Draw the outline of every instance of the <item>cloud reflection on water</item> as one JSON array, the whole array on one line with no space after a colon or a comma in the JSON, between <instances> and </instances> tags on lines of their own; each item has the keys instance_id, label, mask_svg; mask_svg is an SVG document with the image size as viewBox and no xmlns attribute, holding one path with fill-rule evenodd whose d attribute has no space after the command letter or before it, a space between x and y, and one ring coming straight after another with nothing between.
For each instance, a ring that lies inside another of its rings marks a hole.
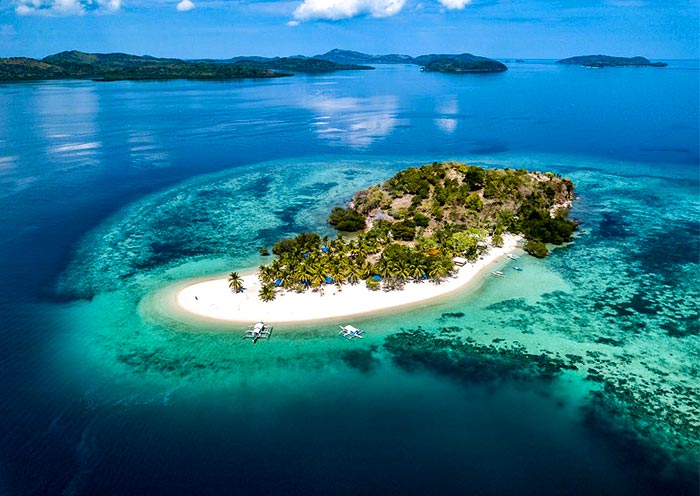
<instances>
[{"instance_id":1,"label":"cloud reflection on water","mask_svg":"<svg viewBox=\"0 0 700 496\"><path fill-rule=\"evenodd\" d=\"M375 96L366 98L346 97L336 98L324 95L313 99L305 105L317 114L310 126L318 137L332 145L343 146L359 149L367 148L377 141L386 137L395 129L399 122L396 116L398 112L398 102L396 97L392 95Z\"/></svg>"}]
</instances>

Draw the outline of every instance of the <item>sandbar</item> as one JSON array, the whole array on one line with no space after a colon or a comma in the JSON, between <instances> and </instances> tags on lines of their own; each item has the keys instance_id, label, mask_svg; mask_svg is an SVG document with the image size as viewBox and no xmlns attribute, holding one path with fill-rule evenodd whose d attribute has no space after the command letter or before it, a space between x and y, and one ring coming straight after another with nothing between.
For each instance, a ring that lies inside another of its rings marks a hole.
<instances>
[{"instance_id":1,"label":"sandbar","mask_svg":"<svg viewBox=\"0 0 700 496\"><path fill-rule=\"evenodd\" d=\"M340 289L335 285L325 285L322 291L308 290L302 293L280 290L275 300L266 303L257 296L261 286L257 274L243 275L244 292L232 293L225 276L196 282L180 289L175 298L177 306L189 314L219 321L248 324L260 321L271 324L295 323L334 319L362 314L368 314L406 306L435 299L463 288L478 275L502 257L518 248L519 236L505 234L503 247L491 247L476 260L456 269L456 274L437 284L432 282L407 282L403 290L385 292L368 290L362 281L357 285L343 284Z\"/></svg>"}]
</instances>

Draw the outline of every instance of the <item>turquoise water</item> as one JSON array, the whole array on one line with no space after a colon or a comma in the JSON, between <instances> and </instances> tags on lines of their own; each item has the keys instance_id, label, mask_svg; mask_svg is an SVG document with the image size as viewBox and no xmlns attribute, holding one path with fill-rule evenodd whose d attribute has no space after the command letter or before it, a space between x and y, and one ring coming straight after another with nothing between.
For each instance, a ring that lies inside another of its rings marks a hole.
<instances>
[{"instance_id":1,"label":"turquoise water","mask_svg":"<svg viewBox=\"0 0 700 496\"><path fill-rule=\"evenodd\" d=\"M589 71L531 63L497 77L458 79L390 67L375 71L259 83L56 83L3 86L0 95L6 109L0 140L2 199L2 365L4 369L0 467L0 488L11 494L148 494L201 493L326 494L364 493L439 494L689 494L697 488L698 416L700 213L698 170L697 63L678 63L668 71ZM579 197L571 215L582 222L577 241L540 260L501 261L506 280L485 277L469 290L411 309L353 320L368 336L357 343L339 339L333 325L282 326L269 341L252 346L235 326L178 321L151 300L153 293L182 279L259 266L258 248L304 230L324 230L327 211L359 189L381 181L405 166L453 158L487 166L518 166L557 172L574 179ZM638 96L650 88L677 88L665 99L640 106ZM549 364L565 365L561 372L547 374ZM422 346L421 335L437 345Z\"/></svg>"}]
</instances>

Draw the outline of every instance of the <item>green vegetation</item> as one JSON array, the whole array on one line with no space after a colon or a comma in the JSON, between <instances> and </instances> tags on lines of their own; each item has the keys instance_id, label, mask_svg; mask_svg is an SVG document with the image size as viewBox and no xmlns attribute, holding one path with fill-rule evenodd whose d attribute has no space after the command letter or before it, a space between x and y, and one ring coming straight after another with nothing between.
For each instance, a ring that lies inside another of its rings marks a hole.
<instances>
[{"instance_id":1,"label":"green vegetation","mask_svg":"<svg viewBox=\"0 0 700 496\"><path fill-rule=\"evenodd\" d=\"M266 302L273 301L276 297L276 295L273 284L266 283L262 285L262 286L259 292L259 296L262 301Z\"/></svg>"},{"instance_id":2,"label":"green vegetation","mask_svg":"<svg viewBox=\"0 0 700 496\"><path fill-rule=\"evenodd\" d=\"M662 62L652 62L646 58L641 56L631 57L619 57L604 55L588 55L573 57L557 61L558 64L573 65L579 65L593 68L616 67L665 67L669 64Z\"/></svg>"},{"instance_id":3,"label":"green vegetation","mask_svg":"<svg viewBox=\"0 0 700 496\"><path fill-rule=\"evenodd\" d=\"M272 58L256 57L238 57L227 61L225 60L207 60L203 62L212 63L231 63L247 67L276 70L288 72L319 73L324 73L342 70L373 70L373 67L361 65L338 63L322 59L303 57L276 57Z\"/></svg>"},{"instance_id":4,"label":"green vegetation","mask_svg":"<svg viewBox=\"0 0 700 496\"><path fill-rule=\"evenodd\" d=\"M271 250L278 257L271 264L260 267L259 272L266 298L274 297L275 286L286 290L303 291L307 289L322 290L327 285L357 284L363 279L368 289L398 290L408 281L431 281L438 283L453 272L455 255L474 260L490 245L503 246L505 232L521 233L528 239L524 249L540 258L548 254L546 243L560 244L571 240L577 223L567 219L568 207L573 198L574 183L553 174L511 169L497 170L450 162L409 168L398 173L384 183L356 192L349 208L335 207L330 214L329 223L342 231L360 231L352 240L346 240L340 236L332 240L315 233L302 233L295 237L281 240Z\"/></svg>"},{"instance_id":5,"label":"green vegetation","mask_svg":"<svg viewBox=\"0 0 700 496\"><path fill-rule=\"evenodd\" d=\"M39 61L31 58L14 58L0 59L0 81L59 79L90 79L104 81L127 80L202 79L273 78L293 75L287 71L300 72L327 72L342 70L372 69L371 67L337 64L330 61L298 57L286 58L268 58L256 57L225 60L209 60L187 61L176 59L141 56L120 53L94 54L75 51L66 51L49 56Z\"/></svg>"},{"instance_id":6,"label":"green vegetation","mask_svg":"<svg viewBox=\"0 0 700 496\"><path fill-rule=\"evenodd\" d=\"M331 213L328 220L330 224L340 231L350 232L354 232L362 230L366 228L366 222L364 217L360 213L353 209L350 208L334 207Z\"/></svg>"},{"instance_id":7,"label":"green vegetation","mask_svg":"<svg viewBox=\"0 0 700 496\"><path fill-rule=\"evenodd\" d=\"M456 72L498 72L507 70L506 66L495 60L466 53L460 54L433 54L421 55L415 58L407 55L396 54L382 55L372 55L351 51L335 49L313 58L318 59L329 60L337 63L354 64L414 64L424 67L425 71Z\"/></svg>"},{"instance_id":8,"label":"green vegetation","mask_svg":"<svg viewBox=\"0 0 700 496\"><path fill-rule=\"evenodd\" d=\"M228 276L227 281L228 279L228 285L231 290L235 293L240 293L243 289L243 280L238 272L231 272Z\"/></svg>"},{"instance_id":9,"label":"green vegetation","mask_svg":"<svg viewBox=\"0 0 700 496\"><path fill-rule=\"evenodd\" d=\"M429 62L421 69L425 72L437 72L458 74L465 73L477 73L502 72L507 70L507 66L497 61L489 59L466 61L453 58L441 58Z\"/></svg>"},{"instance_id":10,"label":"green vegetation","mask_svg":"<svg viewBox=\"0 0 700 496\"><path fill-rule=\"evenodd\" d=\"M549 255L549 251L547 247L543 242L536 240L527 240L523 247L526 252L538 258L544 258Z\"/></svg>"}]
</instances>

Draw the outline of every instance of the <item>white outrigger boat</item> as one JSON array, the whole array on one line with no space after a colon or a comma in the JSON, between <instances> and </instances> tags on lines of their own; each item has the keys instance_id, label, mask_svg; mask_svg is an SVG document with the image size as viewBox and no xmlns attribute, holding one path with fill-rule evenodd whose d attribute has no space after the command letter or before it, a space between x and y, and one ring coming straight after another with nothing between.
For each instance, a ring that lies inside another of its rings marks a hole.
<instances>
[{"instance_id":1,"label":"white outrigger boat","mask_svg":"<svg viewBox=\"0 0 700 496\"><path fill-rule=\"evenodd\" d=\"M492 274L497 277L501 278L505 278L507 276L501 271L493 271Z\"/></svg>"},{"instance_id":2,"label":"white outrigger boat","mask_svg":"<svg viewBox=\"0 0 700 496\"><path fill-rule=\"evenodd\" d=\"M260 339L269 339L272 331L274 327L267 326L262 322L258 322L257 324L251 325L245 333L243 339L249 338L253 339L254 344Z\"/></svg>"},{"instance_id":3,"label":"white outrigger boat","mask_svg":"<svg viewBox=\"0 0 700 496\"><path fill-rule=\"evenodd\" d=\"M351 325L346 325L344 326L338 326L342 329L340 330L339 335L351 341L353 338L363 338L362 334L365 332Z\"/></svg>"},{"instance_id":4,"label":"white outrigger boat","mask_svg":"<svg viewBox=\"0 0 700 496\"><path fill-rule=\"evenodd\" d=\"M516 255L509 253L505 256L511 260L516 260L520 259L520 257Z\"/></svg>"}]
</instances>

